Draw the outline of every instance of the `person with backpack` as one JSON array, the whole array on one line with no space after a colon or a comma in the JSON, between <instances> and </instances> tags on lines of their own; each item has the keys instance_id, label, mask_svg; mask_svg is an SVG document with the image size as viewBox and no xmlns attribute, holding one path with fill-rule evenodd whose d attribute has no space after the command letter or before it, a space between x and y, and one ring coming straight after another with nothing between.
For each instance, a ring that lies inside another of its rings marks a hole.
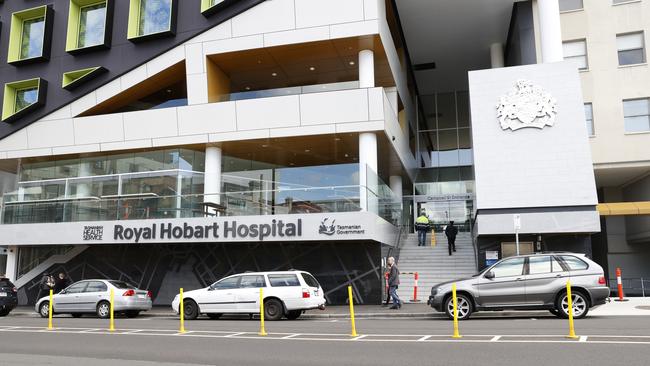
<instances>
[{"instance_id":1,"label":"person with backpack","mask_svg":"<svg viewBox=\"0 0 650 366\"><path fill-rule=\"evenodd\" d=\"M453 252L451 251L456 252L455 244L455 240L458 233L458 229L454 225L454 221L450 221L449 223L446 227L444 231L446 236L447 236L448 242L448 246L449 256L451 256Z\"/></svg>"},{"instance_id":2,"label":"person with backpack","mask_svg":"<svg viewBox=\"0 0 650 366\"><path fill-rule=\"evenodd\" d=\"M418 234L418 246L426 246L426 235L430 228L431 227L430 222L426 214L425 210L422 210L420 216L416 219L415 228Z\"/></svg>"}]
</instances>

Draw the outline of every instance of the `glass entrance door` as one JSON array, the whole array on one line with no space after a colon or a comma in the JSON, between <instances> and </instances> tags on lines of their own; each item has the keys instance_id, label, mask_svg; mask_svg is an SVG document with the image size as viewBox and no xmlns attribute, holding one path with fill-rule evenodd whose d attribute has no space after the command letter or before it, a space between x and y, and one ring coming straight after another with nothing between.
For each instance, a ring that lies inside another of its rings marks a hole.
<instances>
[{"instance_id":1,"label":"glass entrance door","mask_svg":"<svg viewBox=\"0 0 650 366\"><path fill-rule=\"evenodd\" d=\"M455 226L457 226L460 232L470 232L470 221L472 209L472 201L460 200L454 201L438 201L418 202L417 209L417 216L424 210L427 216L434 226L434 230L437 232L441 232L445 226L451 221L454 221Z\"/></svg>"}]
</instances>

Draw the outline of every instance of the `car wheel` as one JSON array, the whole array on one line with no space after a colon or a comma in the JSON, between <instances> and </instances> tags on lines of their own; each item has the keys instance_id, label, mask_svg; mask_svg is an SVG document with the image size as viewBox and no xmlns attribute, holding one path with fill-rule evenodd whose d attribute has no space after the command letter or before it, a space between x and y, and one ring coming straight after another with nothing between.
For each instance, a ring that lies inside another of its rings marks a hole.
<instances>
[{"instance_id":1,"label":"car wheel","mask_svg":"<svg viewBox=\"0 0 650 366\"><path fill-rule=\"evenodd\" d=\"M589 310L589 304L588 300L585 295L580 292L572 292L572 297L573 319L579 319L584 318L587 314ZM556 308L560 310L558 312L560 317L564 318L568 318L568 297L565 291L557 298Z\"/></svg>"},{"instance_id":2,"label":"car wheel","mask_svg":"<svg viewBox=\"0 0 650 366\"><path fill-rule=\"evenodd\" d=\"M221 313L210 313L208 314L207 314L210 319L214 320L218 320L222 315Z\"/></svg>"},{"instance_id":3,"label":"car wheel","mask_svg":"<svg viewBox=\"0 0 650 366\"><path fill-rule=\"evenodd\" d=\"M47 318L49 315L49 302L47 301L43 301L39 307L39 315L43 318Z\"/></svg>"},{"instance_id":4,"label":"car wheel","mask_svg":"<svg viewBox=\"0 0 650 366\"><path fill-rule=\"evenodd\" d=\"M197 318L199 314L199 312L198 305L192 300L184 300L183 304L184 310L184 318L188 320L193 320Z\"/></svg>"},{"instance_id":5,"label":"car wheel","mask_svg":"<svg viewBox=\"0 0 650 366\"><path fill-rule=\"evenodd\" d=\"M291 311L288 311L286 315L287 319L290 320L294 320L299 318L302 313L302 311L300 310L295 310Z\"/></svg>"},{"instance_id":6,"label":"car wheel","mask_svg":"<svg viewBox=\"0 0 650 366\"><path fill-rule=\"evenodd\" d=\"M266 320L273 321L280 320L283 315L283 304L279 300L275 299L269 299L264 302L264 315Z\"/></svg>"},{"instance_id":7,"label":"car wheel","mask_svg":"<svg viewBox=\"0 0 650 366\"><path fill-rule=\"evenodd\" d=\"M11 310L6 310L7 309L3 310L0 310L0 317L4 317L8 315L9 314Z\"/></svg>"},{"instance_id":8,"label":"car wheel","mask_svg":"<svg viewBox=\"0 0 650 366\"><path fill-rule=\"evenodd\" d=\"M71 314L73 318L81 318L83 314L81 313L73 313Z\"/></svg>"},{"instance_id":9,"label":"car wheel","mask_svg":"<svg viewBox=\"0 0 650 366\"><path fill-rule=\"evenodd\" d=\"M135 318L139 315L140 311L126 311L125 314L127 318Z\"/></svg>"},{"instance_id":10,"label":"car wheel","mask_svg":"<svg viewBox=\"0 0 650 366\"><path fill-rule=\"evenodd\" d=\"M106 301L103 301L99 302L96 308L96 313L99 318L104 319L109 318L110 316L110 303Z\"/></svg>"},{"instance_id":11,"label":"car wheel","mask_svg":"<svg viewBox=\"0 0 650 366\"><path fill-rule=\"evenodd\" d=\"M468 296L461 294L457 294L457 311L459 320L464 320L470 317L473 311L472 307L472 303ZM453 298L450 296L446 301L445 305L446 313L450 319L454 319L453 308Z\"/></svg>"}]
</instances>

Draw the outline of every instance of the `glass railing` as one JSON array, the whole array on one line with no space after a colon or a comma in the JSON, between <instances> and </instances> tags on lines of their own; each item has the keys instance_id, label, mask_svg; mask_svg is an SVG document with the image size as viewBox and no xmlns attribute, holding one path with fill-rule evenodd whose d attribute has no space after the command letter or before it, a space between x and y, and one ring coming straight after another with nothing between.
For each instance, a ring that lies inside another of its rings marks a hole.
<instances>
[{"instance_id":1,"label":"glass railing","mask_svg":"<svg viewBox=\"0 0 650 366\"><path fill-rule=\"evenodd\" d=\"M334 91L350 90L359 88L359 81L350 81L348 82L343 82L302 86L249 91L219 95L216 102L221 102L242 100L273 97L294 95Z\"/></svg>"},{"instance_id":2,"label":"glass railing","mask_svg":"<svg viewBox=\"0 0 650 366\"><path fill-rule=\"evenodd\" d=\"M398 208L384 197L380 197L374 192L364 187L356 186L294 188L278 190L258 190L233 192L210 195L182 195L160 196L153 193L126 194L108 198L91 197L47 199L36 201L19 201L5 202L2 208L2 224L52 223L90 221L137 220L198 217L297 214L361 211L359 196L363 193L378 205L368 209L391 222L402 214L394 212Z\"/></svg>"}]
</instances>

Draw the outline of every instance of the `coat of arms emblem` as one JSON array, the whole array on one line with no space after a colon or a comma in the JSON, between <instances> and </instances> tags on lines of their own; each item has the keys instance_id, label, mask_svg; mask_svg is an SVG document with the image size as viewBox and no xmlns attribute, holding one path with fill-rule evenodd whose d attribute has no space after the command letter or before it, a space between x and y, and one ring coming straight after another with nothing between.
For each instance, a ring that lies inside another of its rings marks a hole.
<instances>
[{"instance_id":1,"label":"coat of arms emblem","mask_svg":"<svg viewBox=\"0 0 650 366\"><path fill-rule=\"evenodd\" d=\"M535 85L530 81L521 79L517 81L513 90L506 95L501 97L497 109L497 117L503 130L511 129L513 131L523 128L532 127L542 129L546 126L554 126L557 110L557 100L540 87Z\"/></svg>"}]
</instances>

